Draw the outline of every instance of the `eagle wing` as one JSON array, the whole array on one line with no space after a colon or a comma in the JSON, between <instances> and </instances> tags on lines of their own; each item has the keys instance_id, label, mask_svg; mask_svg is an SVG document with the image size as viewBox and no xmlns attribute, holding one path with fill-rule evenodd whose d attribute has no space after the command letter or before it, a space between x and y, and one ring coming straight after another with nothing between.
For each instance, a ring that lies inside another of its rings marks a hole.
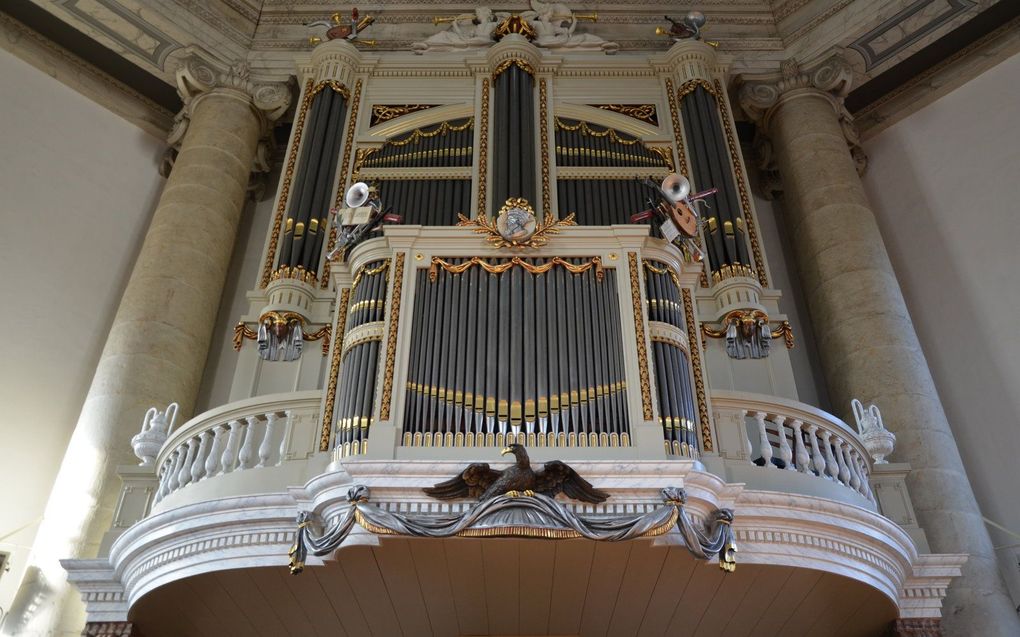
<instances>
[{"instance_id":1,"label":"eagle wing","mask_svg":"<svg viewBox=\"0 0 1020 637\"><path fill-rule=\"evenodd\" d=\"M568 465L560 461L552 461L544 464L544 470L536 474L537 485L536 491L548 496L553 497L561 491L569 497L573 499L596 504L604 502L609 497L608 493L595 488Z\"/></svg>"},{"instance_id":2,"label":"eagle wing","mask_svg":"<svg viewBox=\"0 0 1020 637\"><path fill-rule=\"evenodd\" d=\"M434 486L422 489L426 494L432 497L445 500L466 497L476 498L482 495L500 476L502 472L491 469L487 463L473 463L458 475L446 481L439 483Z\"/></svg>"}]
</instances>

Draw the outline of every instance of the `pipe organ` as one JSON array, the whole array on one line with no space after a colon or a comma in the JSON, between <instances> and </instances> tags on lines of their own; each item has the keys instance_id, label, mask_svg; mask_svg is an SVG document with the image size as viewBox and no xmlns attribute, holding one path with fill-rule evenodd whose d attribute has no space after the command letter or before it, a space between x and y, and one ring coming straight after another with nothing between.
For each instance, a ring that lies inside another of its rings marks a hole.
<instances>
[{"instance_id":1,"label":"pipe organ","mask_svg":"<svg viewBox=\"0 0 1020 637\"><path fill-rule=\"evenodd\" d=\"M336 169L343 140L349 92L342 84L326 81L314 88L306 124L306 141L302 146L277 260L277 268L301 269L314 275L317 271L324 244Z\"/></svg>"},{"instance_id":2,"label":"pipe organ","mask_svg":"<svg viewBox=\"0 0 1020 637\"><path fill-rule=\"evenodd\" d=\"M312 280L272 276L265 288L270 310L299 312L311 324L333 325L325 388L322 450L333 449L336 458L388 452L369 444L373 430L399 456L400 450L496 447L516 441L543 448L655 449L666 457L698 458L713 448L706 382L712 350L700 338L702 323L738 306L779 312L761 305L754 270L764 272L722 90L710 47L691 41L674 47L676 59L654 66L659 80L640 79L633 99L671 117L642 118L632 127L622 121L627 112L585 105L621 102L619 90L587 61L545 61L540 50L513 34L468 61L433 70L397 68L389 62L367 61L348 43L337 39L317 46L304 69L305 100L297 116L289 169L277 203L279 235L270 235L264 271L304 269ZM657 225L630 225L630 216L647 208L654 193L638 179L666 177L676 166L702 189L715 188L702 229L708 263L700 264L660 237ZM314 277L328 245L329 208L355 180L373 185L383 208L403 216L402 225L383 225L332 263L328 281ZM541 193L556 197L554 210L530 211ZM582 103L577 99L583 81L592 84ZM443 81L444 100L434 100L437 82ZM388 112L385 120L372 117L379 104ZM470 228L458 227L458 214L472 220ZM562 222L574 212L578 228Z\"/></svg>"},{"instance_id":3,"label":"pipe organ","mask_svg":"<svg viewBox=\"0 0 1020 637\"><path fill-rule=\"evenodd\" d=\"M564 168L632 168L634 176L620 179L592 177L584 172L572 173L562 170L557 182L558 208L562 215L574 211L580 225L606 225L629 223L630 214L647 208L649 196L656 197L634 177L650 175L665 176L670 170L671 161L662 153L648 147L638 139L610 128L602 127L583 121L555 118L555 154L557 167Z\"/></svg>"}]
</instances>

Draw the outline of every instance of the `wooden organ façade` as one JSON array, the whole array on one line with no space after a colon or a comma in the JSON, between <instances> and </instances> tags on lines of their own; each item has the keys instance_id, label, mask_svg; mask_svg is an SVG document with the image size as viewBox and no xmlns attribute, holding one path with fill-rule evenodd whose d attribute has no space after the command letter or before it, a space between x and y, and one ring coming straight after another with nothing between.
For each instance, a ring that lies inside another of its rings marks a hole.
<instances>
[{"instance_id":1,"label":"wooden organ fa\u00e7ade","mask_svg":"<svg viewBox=\"0 0 1020 637\"><path fill-rule=\"evenodd\" d=\"M373 427L390 430L399 447L498 447L517 440L531 446L627 449L652 430L668 456L695 457L711 449L698 319L691 300L701 287L737 276L755 280L762 269L727 101L711 71L684 81L670 74L640 85L632 104L619 104L619 91L599 95L607 82L591 80L584 100L577 99L580 74L544 67L539 49L514 41L507 51L496 45L479 62L458 93L441 100L412 71L359 67L359 53L332 42L318 47L308 68L288 155L291 160L277 201L277 232L268 243L270 282L301 269L305 282L320 291L334 283L336 304L333 340L327 367L323 445L339 457L367 454ZM707 256L704 276L654 226L629 224L658 195L640 181L682 172L701 188L718 187L719 192L706 198L702 245ZM381 226L358 244L350 246L343 261L326 261L325 251L338 239L329 211L355 180L369 183L384 208L402 216L402 224ZM498 231L494 218L507 200L520 198L534 211L535 236L541 241L500 244L500 236L481 236L485 227L457 228L459 217L488 218L490 235ZM422 88L416 104L395 104L394 97ZM323 49L344 49L339 57L317 56ZM576 226L549 227L572 214ZM558 97L560 75L565 76L563 98Z\"/></svg>"}]
</instances>

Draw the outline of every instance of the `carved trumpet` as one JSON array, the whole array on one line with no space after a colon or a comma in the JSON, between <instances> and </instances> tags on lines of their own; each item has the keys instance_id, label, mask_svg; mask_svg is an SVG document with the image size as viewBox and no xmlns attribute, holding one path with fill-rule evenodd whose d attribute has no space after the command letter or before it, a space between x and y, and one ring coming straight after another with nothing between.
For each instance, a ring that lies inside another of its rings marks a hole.
<instances>
[{"instance_id":1,"label":"carved trumpet","mask_svg":"<svg viewBox=\"0 0 1020 637\"><path fill-rule=\"evenodd\" d=\"M475 18L475 14L462 14L454 16L437 16L433 17L432 21L434 25L464 20L469 20L473 21Z\"/></svg>"}]
</instances>

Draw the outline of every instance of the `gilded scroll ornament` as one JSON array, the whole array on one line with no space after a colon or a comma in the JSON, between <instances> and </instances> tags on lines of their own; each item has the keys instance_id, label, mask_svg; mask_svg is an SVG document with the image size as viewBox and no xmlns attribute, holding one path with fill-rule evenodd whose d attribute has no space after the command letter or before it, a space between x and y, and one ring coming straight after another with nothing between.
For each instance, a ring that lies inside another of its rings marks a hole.
<instances>
[{"instance_id":1,"label":"gilded scroll ornament","mask_svg":"<svg viewBox=\"0 0 1020 637\"><path fill-rule=\"evenodd\" d=\"M548 214L551 210L551 193L549 159L548 110L548 87L546 78L541 78L539 85L539 116L541 156L542 198L542 212Z\"/></svg>"},{"instance_id":2,"label":"gilded scroll ornament","mask_svg":"<svg viewBox=\"0 0 1020 637\"><path fill-rule=\"evenodd\" d=\"M632 298L633 314L635 326L635 337L637 342L639 373L641 392L643 417L646 422L653 419L652 403L648 365L648 354L645 333L643 310L641 300L641 290L637 252L628 252L628 260Z\"/></svg>"},{"instance_id":3,"label":"gilded scroll ornament","mask_svg":"<svg viewBox=\"0 0 1020 637\"><path fill-rule=\"evenodd\" d=\"M701 87L718 100L721 99L721 91L715 86L707 80L700 78L694 78L683 83L678 90L676 98L680 99L693 92L699 87Z\"/></svg>"},{"instance_id":4,"label":"gilded scroll ornament","mask_svg":"<svg viewBox=\"0 0 1020 637\"><path fill-rule=\"evenodd\" d=\"M555 266L559 266L574 274L580 274L594 268L597 281L602 281L604 277L604 271L601 259L594 256L590 261L580 264L574 264L559 257L555 257L543 264L536 265L518 257L513 257L504 263L490 263L479 257L474 257L460 264L452 264L438 257L433 257L429 274L430 281L436 282L439 267L452 274L461 274L473 267L477 266L491 274L500 274L509 270L514 267L519 267L534 275L547 273Z\"/></svg>"},{"instance_id":5,"label":"gilded scroll ornament","mask_svg":"<svg viewBox=\"0 0 1020 637\"><path fill-rule=\"evenodd\" d=\"M378 104L372 105L372 114L370 124L372 126L415 112L432 108L438 105L425 104L390 105Z\"/></svg>"},{"instance_id":6,"label":"gilded scroll ornament","mask_svg":"<svg viewBox=\"0 0 1020 637\"><path fill-rule=\"evenodd\" d=\"M637 105L619 104L601 104L592 106L600 109L614 112L654 125L658 125L656 108L654 104L641 104Z\"/></svg>"},{"instance_id":7,"label":"gilded scroll ornament","mask_svg":"<svg viewBox=\"0 0 1020 637\"><path fill-rule=\"evenodd\" d=\"M533 76L535 75L535 68L528 62L519 58L510 58L500 63L494 70L492 74L493 80L509 68L514 65L518 66L523 71Z\"/></svg>"},{"instance_id":8,"label":"gilded scroll ornament","mask_svg":"<svg viewBox=\"0 0 1020 637\"><path fill-rule=\"evenodd\" d=\"M468 118L463 124L457 125L452 125L447 121L440 123L435 129L426 131L425 127L414 130L405 137L399 140L388 140L385 145L400 147L420 140L434 137L438 135L444 135L451 132L458 132L470 129L474 123L474 118Z\"/></svg>"},{"instance_id":9,"label":"gilded scroll ornament","mask_svg":"<svg viewBox=\"0 0 1020 637\"><path fill-rule=\"evenodd\" d=\"M326 396L320 435L320 451L328 451L340 366L343 340L344 340L348 308L353 288L344 288L340 293L338 304L338 309L336 321L336 331L337 335L331 359Z\"/></svg>"},{"instance_id":10,"label":"gilded scroll ornament","mask_svg":"<svg viewBox=\"0 0 1020 637\"><path fill-rule=\"evenodd\" d=\"M270 240L260 282L260 287L265 288L270 281L277 250L280 233L292 183L306 118L313 94L312 92L313 80L308 78L304 88L304 94L298 113L291 146L282 180L279 199L270 236Z\"/></svg>"},{"instance_id":11,"label":"gilded scroll ornament","mask_svg":"<svg viewBox=\"0 0 1020 637\"><path fill-rule=\"evenodd\" d=\"M311 92L312 96L323 90L327 87L340 94L346 99L350 99L350 91L344 84L336 80L323 80L314 87Z\"/></svg>"},{"instance_id":12,"label":"gilded scroll ornament","mask_svg":"<svg viewBox=\"0 0 1020 637\"><path fill-rule=\"evenodd\" d=\"M486 240L495 248L537 248L547 244L551 235L559 234L562 227L577 225L574 219L574 213L570 213L565 219L556 220L551 213L547 212L542 223L536 221L533 209L525 198L508 198L494 220L483 214L473 219L458 213L458 226L473 226L473 232L487 235Z\"/></svg>"},{"instance_id":13,"label":"gilded scroll ornament","mask_svg":"<svg viewBox=\"0 0 1020 637\"><path fill-rule=\"evenodd\" d=\"M688 318L686 323L691 364L694 376L696 400L697 400L702 441L702 451L712 451L714 447L710 427L706 394L701 361L701 350L698 345L697 322L695 316L691 290L685 287L681 289L685 313Z\"/></svg>"},{"instance_id":14,"label":"gilded scroll ornament","mask_svg":"<svg viewBox=\"0 0 1020 637\"><path fill-rule=\"evenodd\" d=\"M396 356L397 340L405 257L403 252L396 253L391 300L386 355L380 412L380 420L387 421L390 417L393 380Z\"/></svg>"}]
</instances>

